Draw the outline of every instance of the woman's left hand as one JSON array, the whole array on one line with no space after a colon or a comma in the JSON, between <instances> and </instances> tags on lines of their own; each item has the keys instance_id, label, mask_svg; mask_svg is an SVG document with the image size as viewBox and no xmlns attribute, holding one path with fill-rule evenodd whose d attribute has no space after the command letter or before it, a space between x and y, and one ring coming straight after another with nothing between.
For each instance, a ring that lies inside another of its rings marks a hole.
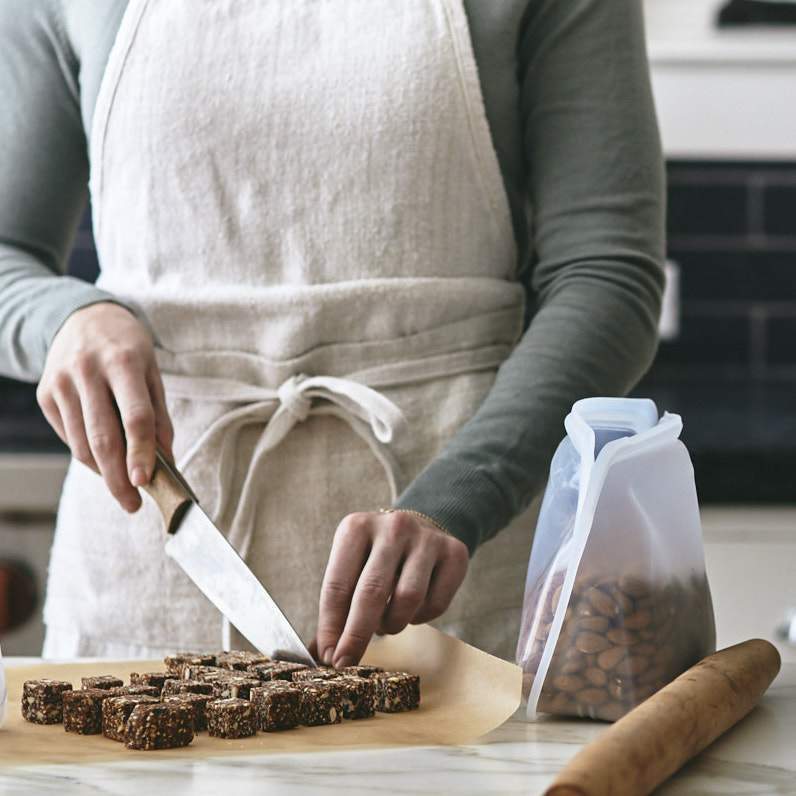
<instances>
[{"instance_id":1,"label":"woman's left hand","mask_svg":"<svg viewBox=\"0 0 796 796\"><path fill-rule=\"evenodd\" d=\"M467 546L416 515L406 512L360 512L347 515L337 526L321 590L318 630L315 648L319 661L339 667L356 663L362 656L374 632L394 634L400 632L408 624L420 624L436 618L446 610L465 577L469 560Z\"/></svg>"}]
</instances>

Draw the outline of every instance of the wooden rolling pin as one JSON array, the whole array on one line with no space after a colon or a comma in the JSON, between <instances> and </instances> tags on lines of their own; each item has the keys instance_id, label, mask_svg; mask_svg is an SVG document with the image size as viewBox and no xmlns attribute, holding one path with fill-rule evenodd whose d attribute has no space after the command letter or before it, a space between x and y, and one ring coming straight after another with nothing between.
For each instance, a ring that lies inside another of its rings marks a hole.
<instances>
[{"instance_id":1,"label":"wooden rolling pin","mask_svg":"<svg viewBox=\"0 0 796 796\"><path fill-rule=\"evenodd\" d=\"M730 647L705 658L619 720L577 754L545 792L545 796L641 796L651 792L687 762L750 712L779 672L781 661L778 650L766 640L754 639Z\"/></svg>"}]
</instances>

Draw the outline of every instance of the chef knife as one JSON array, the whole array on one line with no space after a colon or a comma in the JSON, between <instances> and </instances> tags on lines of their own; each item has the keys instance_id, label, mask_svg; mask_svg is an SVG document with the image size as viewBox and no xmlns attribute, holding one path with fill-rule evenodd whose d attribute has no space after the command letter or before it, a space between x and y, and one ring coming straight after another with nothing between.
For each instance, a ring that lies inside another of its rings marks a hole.
<instances>
[{"instance_id":1,"label":"chef knife","mask_svg":"<svg viewBox=\"0 0 796 796\"><path fill-rule=\"evenodd\" d=\"M168 538L165 544L165 552L175 560L205 595L259 651L275 659L290 660L315 666L314 660L281 610L236 551L201 508L195 495L177 469L158 450L152 480L142 488L156 501L164 519Z\"/></svg>"}]
</instances>

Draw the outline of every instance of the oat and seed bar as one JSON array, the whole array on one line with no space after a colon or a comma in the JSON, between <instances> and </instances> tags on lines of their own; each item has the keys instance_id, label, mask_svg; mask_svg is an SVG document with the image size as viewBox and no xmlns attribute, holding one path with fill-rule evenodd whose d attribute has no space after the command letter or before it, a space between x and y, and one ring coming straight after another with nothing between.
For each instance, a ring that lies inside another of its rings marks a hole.
<instances>
[{"instance_id":1,"label":"oat and seed bar","mask_svg":"<svg viewBox=\"0 0 796 796\"><path fill-rule=\"evenodd\" d=\"M325 668L306 668L293 672L292 678L294 682L313 680L329 680L339 678L342 673L335 669Z\"/></svg>"},{"instance_id":2,"label":"oat and seed bar","mask_svg":"<svg viewBox=\"0 0 796 796\"><path fill-rule=\"evenodd\" d=\"M196 733L207 730L207 722L206 705L215 698L211 695L188 693L182 693L174 695L163 697L163 703L169 703L186 705L191 709L193 717L193 728Z\"/></svg>"},{"instance_id":3,"label":"oat and seed bar","mask_svg":"<svg viewBox=\"0 0 796 796\"><path fill-rule=\"evenodd\" d=\"M224 679L220 679L212 683L214 696L217 698L225 699L232 698L249 699L251 690L262 684L261 680L255 678L242 676L233 676Z\"/></svg>"},{"instance_id":4,"label":"oat and seed bar","mask_svg":"<svg viewBox=\"0 0 796 796\"><path fill-rule=\"evenodd\" d=\"M82 677L81 680L83 689L91 689L95 688L104 689L110 689L124 686L123 680L117 677L109 675L98 675L100 676Z\"/></svg>"},{"instance_id":5,"label":"oat and seed bar","mask_svg":"<svg viewBox=\"0 0 796 796\"><path fill-rule=\"evenodd\" d=\"M130 674L130 686L151 686L157 688L158 692L162 691L163 686L166 680L171 678L170 674L166 672L152 672L140 673L134 672Z\"/></svg>"},{"instance_id":6,"label":"oat and seed bar","mask_svg":"<svg viewBox=\"0 0 796 796\"><path fill-rule=\"evenodd\" d=\"M382 712L402 712L417 708L420 702L420 676L402 672L382 672L374 674L371 679L375 682L375 710Z\"/></svg>"},{"instance_id":7,"label":"oat and seed bar","mask_svg":"<svg viewBox=\"0 0 796 796\"><path fill-rule=\"evenodd\" d=\"M292 684L282 680L269 681L251 689L250 700L254 708L256 724L258 729L266 732L284 730L295 727L300 723L301 715L301 690Z\"/></svg>"},{"instance_id":8,"label":"oat and seed bar","mask_svg":"<svg viewBox=\"0 0 796 796\"><path fill-rule=\"evenodd\" d=\"M260 678L266 680L274 680L278 679L292 681L294 673L310 668L304 664L289 662L276 662L268 668L259 673Z\"/></svg>"},{"instance_id":9,"label":"oat and seed bar","mask_svg":"<svg viewBox=\"0 0 796 796\"><path fill-rule=\"evenodd\" d=\"M213 695L213 683L196 680L178 679L174 679L166 679L160 695L164 697L180 693L196 693Z\"/></svg>"},{"instance_id":10,"label":"oat and seed bar","mask_svg":"<svg viewBox=\"0 0 796 796\"><path fill-rule=\"evenodd\" d=\"M162 691L157 687L153 685L128 685L112 689L108 689L108 693L115 696L128 695L143 695L155 697L159 697Z\"/></svg>"},{"instance_id":11,"label":"oat and seed bar","mask_svg":"<svg viewBox=\"0 0 796 796\"><path fill-rule=\"evenodd\" d=\"M237 676L238 672L228 669L215 666L211 666L190 664L186 664L183 668L182 679L197 680L205 682L212 682L218 679L233 676Z\"/></svg>"},{"instance_id":12,"label":"oat and seed bar","mask_svg":"<svg viewBox=\"0 0 796 796\"><path fill-rule=\"evenodd\" d=\"M234 650L232 651L219 653L217 656L217 665L222 668L243 671L252 666L272 662L269 657L260 653L241 650Z\"/></svg>"},{"instance_id":13,"label":"oat and seed bar","mask_svg":"<svg viewBox=\"0 0 796 796\"><path fill-rule=\"evenodd\" d=\"M208 702L206 707L208 732L210 736L225 738L239 738L248 737L256 734L256 726L254 708L251 702L241 699L229 698L231 699L218 699Z\"/></svg>"},{"instance_id":14,"label":"oat and seed bar","mask_svg":"<svg viewBox=\"0 0 796 796\"><path fill-rule=\"evenodd\" d=\"M183 667L188 664L216 666L216 655L212 653L190 652L179 652L172 655L168 655L164 659L166 670L172 677L182 677Z\"/></svg>"},{"instance_id":15,"label":"oat and seed bar","mask_svg":"<svg viewBox=\"0 0 796 796\"><path fill-rule=\"evenodd\" d=\"M63 693L63 722L65 731L81 734L99 734L102 730L102 704L104 700L110 698L109 689L94 688L88 689L84 688L80 690L68 690Z\"/></svg>"},{"instance_id":16,"label":"oat and seed bar","mask_svg":"<svg viewBox=\"0 0 796 796\"><path fill-rule=\"evenodd\" d=\"M190 706L172 702L167 703L139 704L134 708L127 721L125 735L126 747L130 749L149 750L185 747L193 740L194 714Z\"/></svg>"},{"instance_id":17,"label":"oat and seed bar","mask_svg":"<svg viewBox=\"0 0 796 796\"><path fill-rule=\"evenodd\" d=\"M374 681L368 678L349 675L342 675L334 680L334 684L341 689L341 703L343 718L350 719L359 719L372 717L375 712L375 705L376 685Z\"/></svg>"},{"instance_id":18,"label":"oat and seed bar","mask_svg":"<svg viewBox=\"0 0 796 796\"><path fill-rule=\"evenodd\" d=\"M102 703L102 733L105 737L121 742L125 742L125 730L127 721L134 708L140 704L158 703L157 698L143 695L124 695L105 698Z\"/></svg>"},{"instance_id":19,"label":"oat and seed bar","mask_svg":"<svg viewBox=\"0 0 796 796\"><path fill-rule=\"evenodd\" d=\"M99 734L102 730L102 702L106 699L117 696L139 696L143 695L158 698L160 693L158 687L143 685L134 685L109 688L85 688L78 690L64 692L64 708L63 717L65 730L82 734Z\"/></svg>"},{"instance_id":20,"label":"oat and seed bar","mask_svg":"<svg viewBox=\"0 0 796 796\"><path fill-rule=\"evenodd\" d=\"M344 674L368 678L374 674L383 672L385 670L380 667L370 665L361 664L344 667L338 671Z\"/></svg>"},{"instance_id":21,"label":"oat and seed bar","mask_svg":"<svg viewBox=\"0 0 796 796\"><path fill-rule=\"evenodd\" d=\"M342 692L336 685L334 680L328 681L299 681L296 685L301 690L300 723L309 726L315 726L339 723L342 718Z\"/></svg>"},{"instance_id":22,"label":"oat and seed bar","mask_svg":"<svg viewBox=\"0 0 796 796\"><path fill-rule=\"evenodd\" d=\"M262 681L270 681L271 679L269 673L272 668L277 665L278 662L273 661L271 662L257 664L249 666L244 672L239 672L239 674L244 674L258 679Z\"/></svg>"},{"instance_id":23,"label":"oat and seed bar","mask_svg":"<svg viewBox=\"0 0 796 796\"><path fill-rule=\"evenodd\" d=\"M24 681L21 705L22 718L30 722L41 724L55 724L63 721L63 693L72 690L72 683L44 678L42 679Z\"/></svg>"}]
</instances>

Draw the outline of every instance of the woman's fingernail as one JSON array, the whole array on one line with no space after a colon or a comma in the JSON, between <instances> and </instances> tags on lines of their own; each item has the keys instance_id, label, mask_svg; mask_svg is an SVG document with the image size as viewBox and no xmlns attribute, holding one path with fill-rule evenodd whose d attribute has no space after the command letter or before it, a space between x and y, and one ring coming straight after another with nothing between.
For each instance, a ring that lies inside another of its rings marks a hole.
<instances>
[{"instance_id":1,"label":"woman's fingernail","mask_svg":"<svg viewBox=\"0 0 796 796\"><path fill-rule=\"evenodd\" d=\"M339 659L335 665L335 668L342 668L353 665L353 658L348 656L344 656Z\"/></svg>"},{"instance_id":2,"label":"woman's fingernail","mask_svg":"<svg viewBox=\"0 0 796 796\"><path fill-rule=\"evenodd\" d=\"M321 657L322 662L327 665L331 665L334 651L334 647L330 646L325 649Z\"/></svg>"},{"instance_id":3,"label":"woman's fingernail","mask_svg":"<svg viewBox=\"0 0 796 796\"><path fill-rule=\"evenodd\" d=\"M131 482L135 487L142 486L147 483L147 476L145 471L143 467L138 466L133 469L131 478Z\"/></svg>"}]
</instances>

